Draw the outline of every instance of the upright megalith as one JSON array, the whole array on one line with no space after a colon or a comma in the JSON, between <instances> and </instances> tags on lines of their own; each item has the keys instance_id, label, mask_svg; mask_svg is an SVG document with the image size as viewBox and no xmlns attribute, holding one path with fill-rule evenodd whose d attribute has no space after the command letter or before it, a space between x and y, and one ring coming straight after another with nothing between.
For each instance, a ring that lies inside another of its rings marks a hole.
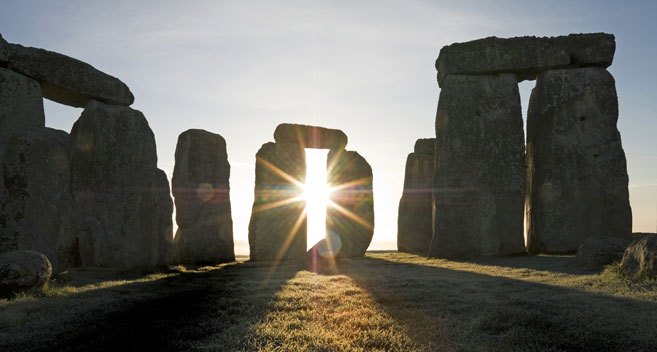
<instances>
[{"instance_id":1,"label":"upright megalith","mask_svg":"<svg viewBox=\"0 0 657 352\"><path fill-rule=\"evenodd\" d=\"M70 187L74 202L82 217L77 230L80 256L83 265L137 267L169 263L172 238L171 218L173 209L167 177L158 167L154 135L141 112L122 106L112 106L93 100L88 103L78 121L74 124L71 134L74 144L70 169Z\"/></svg>"},{"instance_id":2,"label":"upright megalith","mask_svg":"<svg viewBox=\"0 0 657 352\"><path fill-rule=\"evenodd\" d=\"M4 39L0 33L0 64L2 64L6 63L9 59L10 54L9 47L8 43Z\"/></svg>"},{"instance_id":3,"label":"upright megalith","mask_svg":"<svg viewBox=\"0 0 657 352\"><path fill-rule=\"evenodd\" d=\"M218 263L234 261L233 228L229 190L230 166L227 159L226 142L222 136L200 129L191 129L182 133L178 139L175 155L175 165L172 181L172 192L175 199L177 230L174 243L175 262L185 264Z\"/></svg>"},{"instance_id":4,"label":"upright megalith","mask_svg":"<svg viewBox=\"0 0 657 352\"><path fill-rule=\"evenodd\" d=\"M35 250L46 255L52 264L55 272L77 263L76 253L68 251L74 240L71 236L73 211L72 200L69 190L69 163L71 152L71 140L68 133L48 128L43 128L12 137L8 145L6 155L1 165L5 188L0 197L0 252L21 249Z\"/></svg>"},{"instance_id":5,"label":"upright megalith","mask_svg":"<svg viewBox=\"0 0 657 352\"><path fill-rule=\"evenodd\" d=\"M327 208L327 232L337 234L341 241L341 247L337 254L338 258L346 258L363 256L372 240L374 228L373 176L371 167L361 155L354 151L347 151L343 149L329 151L327 159L327 183L333 190L329 197L332 204Z\"/></svg>"},{"instance_id":6,"label":"upright megalith","mask_svg":"<svg viewBox=\"0 0 657 352\"><path fill-rule=\"evenodd\" d=\"M442 87L446 77L450 75L488 75L500 73L515 73L518 80L534 80L539 73L553 68L598 67L608 67L612 63L616 45L614 36L606 33L588 33L586 34L573 34L566 36L537 38L528 36L511 38L504 38L490 37L462 43L456 43L443 47L436 62L436 68L438 72L438 83Z\"/></svg>"},{"instance_id":7,"label":"upright megalith","mask_svg":"<svg viewBox=\"0 0 657 352\"><path fill-rule=\"evenodd\" d=\"M432 190L434 166L435 138L427 139L418 139L415 144L414 152L408 155L406 163L403 194L399 204L397 246L399 251L428 256L433 232L432 221Z\"/></svg>"},{"instance_id":8,"label":"upright megalith","mask_svg":"<svg viewBox=\"0 0 657 352\"><path fill-rule=\"evenodd\" d=\"M133 103L134 97L127 86L118 79L100 71L88 64L68 56L38 48L26 47L16 44L8 44L9 54L6 65L8 69L32 78L40 82L44 97L60 103L76 107L85 107L90 100L97 100L108 104L129 106ZM0 42L0 55L2 55L2 46Z\"/></svg>"},{"instance_id":9,"label":"upright megalith","mask_svg":"<svg viewBox=\"0 0 657 352\"><path fill-rule=\"evenodd\" d=\"M626 162L617 125L618 105L614 79L604 68L577 68L545 71L539 75L531 97L528 113L527 130L527 213L528 249L532 252L563 253L574 252L585 239L592 236L611 237L627 237L631 235L632 217L629 201Z\"/></svg>"},{"instance_id":10,"label":"upright megalith","mask_svg":"<svg viewBox=\"0 0 657 352\"><path fill-rule=\"evenodd\" d=\"M496 75L450 75L445 78L440 95L436 118L436 144L434 180L434 231L430 251L431 256L446 258L456 258L469 256L511 254L524 251L523 218L525 179L523 124L516 74L508 73Z\"/></svg>"},{"instance_id":11,"label":"upright megalith","mask_svg":"<svg viewBox=\"0 0 657 352\"><path fill-rule=\"evenodd\" d=\"M307 221L305 211L305 202L302 197L306 171L305 150L301 145L289 143L265 143L256 154L254 202L249 227L249 237L250 259L255 261L264 260L303 260L306 250L306 241Z\"/></svg>"}]
</instances>

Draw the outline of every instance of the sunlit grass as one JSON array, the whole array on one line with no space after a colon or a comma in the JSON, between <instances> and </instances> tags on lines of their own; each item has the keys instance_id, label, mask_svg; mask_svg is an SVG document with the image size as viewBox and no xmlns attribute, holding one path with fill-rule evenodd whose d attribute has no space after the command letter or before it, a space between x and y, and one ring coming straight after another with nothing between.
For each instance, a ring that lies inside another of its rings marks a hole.
<instances>
[{"instance_id":1,"label":"sunlit grass","mask_svg":"<svg viewBox=\"0 0 657 352\"><path fill-rule=\"evenodd\" d=\"M554 256L495 258L461 261L430 259L402 253L369 253L367 257L342 263L339 275L321 275L303 270L297 264L282 264L272 269L269 263L240 263L200 268L179 266L152 273L125 273L105 269L73 270L60 281L55 281L45 294L0 302L0 350L30 350L35 342L49 341L44 348L55 350L78 344L88 350L102 347L118 350L146 348L163 350L222 351L448 351L614 350L633 351L649 350L657 344L654 328L657 324L657 287L654 281L637 281L622 275L614 264L601 273L584 271L569 264L571 258ZM139 344L135 341L148 341L148 346Z\"/></svg>"}]
</instances>

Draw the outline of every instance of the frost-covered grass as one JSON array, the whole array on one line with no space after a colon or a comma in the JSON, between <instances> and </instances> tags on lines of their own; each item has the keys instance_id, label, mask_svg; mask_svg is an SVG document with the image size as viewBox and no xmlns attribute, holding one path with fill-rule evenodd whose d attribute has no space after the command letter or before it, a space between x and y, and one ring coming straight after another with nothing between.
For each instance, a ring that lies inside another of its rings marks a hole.
<instances>
[{"instance_id":1,"label":"frost-covered grass","mask_svg":"<svg viewBox=\"0 0 657 352\"><path fill-rule=\"evenodd\" d=\"M415 350L510 351L546 350L635 351L653 350L657 344L657 282L624 277L614 264L601 273L583 271L570 265L570 257L553 256L494 258L465 261L429 259L401 253L369 253L366 257L343 264L338 275L321 275L303 270L298 264L283 264L273 268L267 263L238 262L214 267L174 267L158 272L120 272L108 269L71 270L67 275L59 276L42 295L0 301L0 350L111 350L296 351L411 351Z\"/></svg>"}]
</instances>

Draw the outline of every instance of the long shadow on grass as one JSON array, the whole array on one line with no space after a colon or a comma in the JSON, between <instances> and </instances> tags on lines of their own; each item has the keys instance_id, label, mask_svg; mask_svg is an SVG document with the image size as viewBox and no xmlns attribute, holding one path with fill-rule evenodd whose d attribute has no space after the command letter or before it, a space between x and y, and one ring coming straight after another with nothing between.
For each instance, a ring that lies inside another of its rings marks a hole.
<instances>
[{"instance_id":1,"label":"long shadow on grass","mask_svg":"<svg viewBox=\"0 0 657 352\"><path fill-rule=\"evenodd\" d=\"M433 329L446 329L450 344L457 350L510 351L515 350L598 351L643 351L654 350L657 346L657 335L654 330L657 325L657 304L653 302L626 298L621 298L574 289L432 266L393 262L375 258L364 258L353 262L342 272L354 280L360 287L369 292L382 310L415 334L419 344L428 347L442 344L431 339L444 337L445 333L431 334Z\"/></svg>"},{"instance_id":2,"label":"long shadow on grass","mask_svg":"<svg viewBox=\"0 0 657 352\"><path fill-rule=\"evenodd\" d=\"M266 314L266 306L271 302L283 283L296 274L301 266L294 264L284 264L272 269L271 264L239 263L203 272L185 272L153 281L131 283L77 293L68 296L43 299L6 305L0 315L6 318L5 322L0 322L0 351L126 351L130 350L177 351L198 349L195 342L214 334L229 332L228 336L248 336L251 325Z\"/></svg>"}]
</instances>

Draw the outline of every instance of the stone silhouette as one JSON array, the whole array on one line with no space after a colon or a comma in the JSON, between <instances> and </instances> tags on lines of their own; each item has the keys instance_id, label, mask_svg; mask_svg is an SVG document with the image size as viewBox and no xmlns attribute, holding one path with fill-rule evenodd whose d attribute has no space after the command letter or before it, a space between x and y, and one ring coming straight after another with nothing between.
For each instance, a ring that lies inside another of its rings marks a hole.
<instances>
[{"instance_id":1,"label":"stone silhouette","mask_svg":"<svg viewBox=\"0 0 657 352\"><path fill-rule=\"evenodd\" d=\"M613 77L604 69L612 64L615 47L614 35L595 33L548 38L524 37L505 39L493 37L443 47L436 62L441 89L436 120L436 147L434 179L434 230L430 255L448 258L482 255L513 254L523 250L521 196L526 193L528 248L530 252L562 253L573 252L589 236L626 237L630 234L631 224L625 159L616 125L618 113ZM521 118L517 82L537 78L528 113L526 191L520 190L525 185Z\"/></svg>"},{"instance_id":2,"label":"stone silhouette","mask_svg":"<svg viewBox=\"0 0 657 352\"><path fill-rule=\"evenodd\" d=\"M525 177L524 156L523 125L516 74L510 73L495 75L450 75L445 78L440 95L436 118L436 146L434 180L434 232L429 255L444 258L457 258L470 256L512 254L524 251L523 220Z\"/></svg>"},{"instance_id":3,"label":"stone silhouette","mask_svg":"<svg viewBox=\"0 0 657 352\"><path fill-rule=\"evenodd\" d=\"M327 185L335 190L329 196L333 204L327 208L327 232L337 234L341 240L341 249L337 254L337 258L346 258L363 256L372 240L374 228L373 176L371 167L361 155L354 151L341 150L330 150L327 159Z\"/></svg>"},{"instance_id":4,"label":"stone silhouette","mask_svg":"<svg viewBox=\"0 0 657 352\"><path fill-rule=\"evenodd\" d=\"M433 231L432 222L432 190L434 166L435 138L429 139L418 139L415 144L414 152L409 154L406 162L403 194L399 204L397 246L399 251L428 256Z\"/></svg>"},{"instance_id":5,"label":"stone silhouette","mask_svg":"<svg viewBox=\"0 0 657 352\"><path fill-rule=\"evenodd\" d=\"M166 264L170 262L172 239L172 226L171 217L173 206L169 193L169 185L165 173L158 169L154 136L142 113L125 106L113 106L91 100L74 126L71 133L74 143L70 172L71 193L81 214L78 236L80 254L83 265L136 267Z\"/></svg>"},{"instance_id":6,"label":"stone silhouette","mask_svg":"<svg viewBox=\"0 0 657 352\"><path fill-rule=\"evenodd\" d=\"M631 234L632 216L629 202L628 181L625 157L616 125L618 117L618 107L614 79L604 68L578 68L574 69L551 70L540 74L530 100L527 123L527 163L528 187L527 216L528 248L530 252L547 253L572 253L587 238L593 236L628 238Z\"/></svg>"},{"instance_id":7,"label":"stone silhouette","mask_svg":"<svg viewBox=\"0 0 657 352\"><path fill-rule=\"evenodd\" d=\"M233 230L229 190L230 166L227 159L226 142L220 135L196 128L184 132L179 136L175 154L175 165L172 182L172 192L175 199L177 229L174 245L175 261L179 263L192 264L213 264L234 261Z\"/></svg>"},{"instance_id":8,"label":"stone silhouette","mask_svg":"<svg viewBox=\"0 0 657 352\"><path fill-rule=\"evenodd\" d=\"M371 182L372 171L365 160L357 153L344 150L347 143L347 137L342 131L313 126L289 124L281 124L276 129L274 135L275 143L265 143L256 154L256 179L254 204L249 229L250 260L292 260L303 261L306 254L307 235L307 224L305 210L305 202L302 198L306 169L304 148L330 149L328 157L327 182L332 186L348 184L340 190L333 200L340 205L341 212L335 212L329 208L327 212L327 229L335 232L340 239L341 249L335 256L348 257L362 255L371 241L373 226L373 212Z\"/></svg>"},{"instance_id":9,"label":"stone silhouette","mask_svg":"<svg viewBox=\"0 0 657 352\"><path fill-rule=\"evenodd\" d=\"M52 268L48 258L44 255L35 251L23 250L0 253L0 298L9 298L16 294L24 292L38 292L43 290L47 285L52 273Z\"/></svg>"}]
</instances>

